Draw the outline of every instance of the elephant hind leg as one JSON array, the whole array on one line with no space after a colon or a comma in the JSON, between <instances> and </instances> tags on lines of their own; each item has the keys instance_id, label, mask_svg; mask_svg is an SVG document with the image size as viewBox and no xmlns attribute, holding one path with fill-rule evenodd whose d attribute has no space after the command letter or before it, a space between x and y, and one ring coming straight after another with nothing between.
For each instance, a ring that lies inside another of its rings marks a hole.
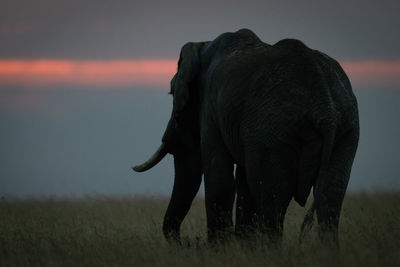
<instances>
[{"instance_id":1,"label":"elephant hind leg","mask_svg":"<svg viewBox=\"0 0 400 267\"><path fill-rule=\"evenodd\" d=\"M329 167L325 176L323 177L324 181L324 189L321 196L317 196L320 200L316 208L316 212L319 226L319 236L322 242L328 245L338 246L338 231L339 219L342 205L349 179L353 162L357 147L358 139L358 128L345 134L335 140L335 145L331 155Z\"/></svg>"},{"instance_id":2,"label":"elephant hind leg","mask_svg":"<svg viewBox=\"0 0 400 267\"><path fill-rule=\"evenodd\" d=\"M281 144L274 147L266 149L259 148L246 151L246 174L251 196L254 202L256 209L256 217L258 229L262 234L265 234L274 242L280 243L282 235L284 217L288 206L295 192L295 168L297 160L297 155L290 147L284 144Z\"/></svg>"},{"instance_id":3,"label":"elephant hind leg","mask_svg":"<svg viewBox=\"0 0 400 267\"><path fill-rule=\"evenodd\" d=\"M237 197L236 200L236 211L235 232L238 237L243 239L247 238L253 234L256 229L255 220L255 209L253 201L251 196L249 187L247 183L245 169L241 165L236 167L235 177Z\"/></svg>"}]
</instances>

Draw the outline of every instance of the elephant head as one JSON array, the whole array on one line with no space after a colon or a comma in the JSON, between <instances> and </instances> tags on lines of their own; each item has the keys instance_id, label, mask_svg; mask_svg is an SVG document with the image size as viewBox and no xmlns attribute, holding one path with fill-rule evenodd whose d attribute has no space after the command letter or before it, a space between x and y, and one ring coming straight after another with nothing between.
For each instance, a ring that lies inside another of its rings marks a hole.
<instances>
[{"instance_id":1,"label":"elephant head","mask_svg":"<svg viewBox=\"0 0 400 267\"><path fill-rule=\"evenodd\" d=\"M167 153L171 153L174 157L175 178L174 183L173 190L169 205L164 218L163 227L163 231L166 238L179 241L180 233L180 226L190 207L193 199L198 192L201 182L202 171L201 164L201 157L199 144L200 140L199 135L198 107L199 95L195 83L199 73L200 65L199 51L203 44L201 43L187 43L181 50L180 57L178 63L178 70L171 81L171 93L173 96L173 111L162 139L162 143L159 148L152 157L143 164L133 167L134 171L141 172L146 171L154 166L164 158Z\"/></svg>"}]
</instances>

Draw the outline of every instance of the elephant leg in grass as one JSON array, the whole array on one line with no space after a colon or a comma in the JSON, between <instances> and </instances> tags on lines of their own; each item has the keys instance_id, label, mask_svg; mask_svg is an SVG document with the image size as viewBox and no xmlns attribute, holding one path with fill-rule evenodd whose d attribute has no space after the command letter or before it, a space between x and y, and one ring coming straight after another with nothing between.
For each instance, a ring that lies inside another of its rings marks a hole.
<instances>
[{"instance_id":1,"label":"elephant leg in grass","mask_svg":"<svg viewBox=\"0 0 400 267\"><path fill-rule=\"evenodd\" d=\"M199 189L201 183L202 177L200 153L178 152L174 154L175 176L175 180L170 202L165 215L163 225L163 233L167 240L180 243L180 226L183 220L190 208L193 200Z\"/></svg>"},{"instance_id":2,"label":"elephant leg in grass","mask_svg":"<svg viewBox=\"0 0 400 267\"><path fill-rule=\"evenodd\" d=\"M233 173L233 161L227 150L222 143L208 137L204 142L206 144L214 144L213 146L209 145L205 145L202 151L202 157L205 186L205 196L207 220L208 232L208 238L210 242L219 242L227 239L233 232L232 212L235 194L235 187Z\"/></svg>"},{"instance_id":3,"label":"elephant leg in grass","mask_svg":"<svg viewBox=\"0 0 400 267\"><path fill-rule=\"evenodd\" d=\"M319 205L315 208L317 216L319 228L319 237L324 244L331 245L338 248L338 228L340 212L350 175L353 160L356 152L359 133L357 128L344 134L335 140L335 146L331 155L329 167L326 174L325 173L323 188L327 188L321 193Z\"/></svg>"},{"instance_id":4,"label":"elephant leg in grass","mask_svg":"<svg viewBox=\"0 0 400 267\"><path fill-rule=\"evenodd\" d=\"M235 175L236 191L237 195L236 204L236 217L235 232L238 238L244 238L248 237L252 235L256 229L255 220L255 211L253 202L248 185L246 179L245 169L237 165Z\"/></svg>"},{"instance_id":5,"label":"elephant leg in grass","mask_svg":"<svg viewBox=\"0 0 400 267\"><path fill-rule=\"evenodd\" d=\"M246 175L251 195L255 205L256 213L256 222L259 232L267 237L273 243L277 245L281 244L284 216L290 201L294 194L295 186L295 173L293 173L294 167L296 163L296 156L295 152L285 145L274 146L276 147L264 148L258 146L254 146L246 151Z\"/></svg>"}]
</instances>

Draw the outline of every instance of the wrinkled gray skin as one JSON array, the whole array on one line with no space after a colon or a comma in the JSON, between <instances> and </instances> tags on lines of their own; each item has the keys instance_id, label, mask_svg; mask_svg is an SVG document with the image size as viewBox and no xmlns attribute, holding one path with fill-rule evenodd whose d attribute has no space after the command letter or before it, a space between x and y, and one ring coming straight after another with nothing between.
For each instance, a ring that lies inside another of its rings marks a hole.
<instances>
[{"instance_id":1,"label":"wrinkled gray skin","mask_svg":"<svg viewBox=\"0 0 400 267\"><path fill-rule=\"evenodd\" d=\"M303 223L302 234L309 229L315 212L318 220L320 237L323 242L338 244L338 227L340 212L359 138L359 125L357 105L349 80L337 62L321 52L310 49L298 40L288 39L282 40L272 46L264 43L250 30L244 29L233 33L224 33L211 42L187 43L181 50L177 72L170 83L173 96L173 112L162 141L160 152L143 165L134 167L138 171L143 171L153 166L168 152L174 155L175 177L174 187L163 225L164 234L167 239L179 240L180 225L188 211L201 183L201 178L204 173L208 237L210 241L222 240L233 231L232 214L234 198L237 192L237 214L235 230L238 236L249 237L254 230L274 240L281 240L284 216L292 197L303 207L313 186L314 202ZM237 167L235 177L233 173L235 163Z\"/></svg>"}]
</instances>

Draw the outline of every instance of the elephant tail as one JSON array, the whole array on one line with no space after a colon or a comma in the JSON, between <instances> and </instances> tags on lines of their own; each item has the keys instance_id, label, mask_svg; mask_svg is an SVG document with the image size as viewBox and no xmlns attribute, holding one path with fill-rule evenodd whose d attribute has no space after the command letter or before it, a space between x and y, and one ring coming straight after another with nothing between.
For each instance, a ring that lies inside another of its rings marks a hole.
<instances>
[{"instance_id":1,"label":"elephant tail","mask_svg":"<svg viewBox=\"0 0 400 267\"><path fill-rule=\"evenodd\" d=\"M315 200L312 204L311 208L308 210L304 218L301 228L299 239L299 243L303 243L302 242L305 236L311 229L313 225L315 208Z\"/></svg>"},{"instance_id":2,"label":"elephant tail","mask_svg":"<svg viewBox=\"0 0 400 267\"><path fill-rule=\"evenodd\" d=\"M336 123L332 122L326 123L322 129L323 135L323 142L321 154L320 165L319 171L315 182L314 183L313 190L314 200L311 207L307 212L304 218L301 228L299 240L300 244L302 242L305 236L311 229L313 225L314 219L314 213L319 206L324 195L325 189L325 178L329 168L329 164L334 144L335 137L336 131Z\"/></svg>"}]
</instances>

